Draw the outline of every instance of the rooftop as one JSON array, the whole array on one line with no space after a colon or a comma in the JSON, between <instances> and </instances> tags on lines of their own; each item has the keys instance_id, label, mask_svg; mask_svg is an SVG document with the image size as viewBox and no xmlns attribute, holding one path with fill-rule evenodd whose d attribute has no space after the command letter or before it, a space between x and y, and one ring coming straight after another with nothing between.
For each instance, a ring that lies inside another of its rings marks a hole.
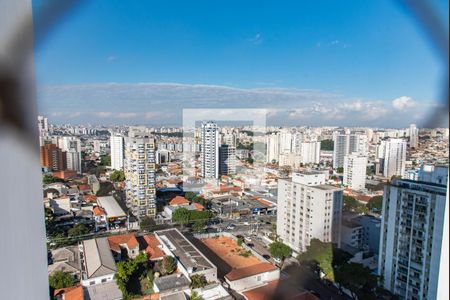
<instances>
[{"instance_id":1,"label":"rooftop","mask_svg":"<svg viewBox=\"0 0 450 300\"><path fill-rule=\"evenodd\" d=\"M107 237L109 245L111 249L117 252L121 251L120 247L121 245L125 245L130 249L136 248L139 244L134 234L125 234L121 235L115 235Z\"/></svg>"},{"instance_id":2,"label":"rooftop","mask_svg":"<svg viewBox=\"0 0 450 300\"><path fill-rule=\"evenodd\" d=\"M262 262L256 257L252 255L247 257L240 255L241 251L245 251L244 247L240 247L234 239L230 237L226 236L219 236L217 237L207 238L201 240L205 245L219 257L225 261L232 268L238 268L256 265Z\"/></svg>"},{"instance_id":3,"label":"rooftop","mask_svg":"<svg viewBox=\"0 0 450 300\"><path fill-rule=\"evenodd\" d=\"M110 248L107 237L94 239L86 240L82 242L84 255L84 265L87 278L83 278L86 279L102 276L108 274L115 273L117 270Z\"/></svg>"},{"instance_id":4,"label":"rooftop","mask_svg":"<svg viewBox=\"0 0 450 300\"><path fill-rule=\"evenodd\" d=\"M251 265L246 267L236 268L232 270L232 271L225 275L225 278L231 281L232 281L244 278L263 273L271 271L277 270L278 268L270 263L266 262L265 262L254 265Z\"/></svg>"},{"instance_id":5,"label":"rooftop","mask_svg":"<svg viewBox=\"0 0 450 300\"><path fill-rule=\"evenodd\" d=\"M106 196L102 197L98 197L97 199L97 203L102 207L103 207L107 214L108 218L122 217L126 217L127 215L120 206L116 200L113 196Z\"/></svg>"},{"instance_id":6,"label":"rooftop","mask_svg":"<svg viewBox=\"0 0 450 300\"><path fill-rule=\"evenodd\" d=\"M104 299L112 300L116 300L123 299L122 293L118 287L115 281L110 281L112 282L104 283L100 284L86 287L86 291L87 297L84 299L96 300L106 300ZM76 298L78 299L82 299L84 298Z\"/></svg>"},{"instance_id":7,"label":"rooftop","mask_svg":"<svg viewBox=\"0 0 450 300\"><path fill-rule=\"evenodd\" d=\"M182 290L188 288L190 284L190 280L185 276L181 273L175 273L170 275L166 276L159 277L154 279L154 283L159 290L160 294L162 292L169 291Z\"/></svg>"},{"instance_id":8,"label":"rooftop","mask_svg":"<svg viewBox=\"0 0 450 300\"><path fill-rule=\"evenodd\" d=\"M162 230L154 232L156 235L169 249L178 259L180 262L187 270L192 269L194 273L196 271L211 269L215 267L202 253L175 228L170 229Z\"/></svg>"}]
</instances>

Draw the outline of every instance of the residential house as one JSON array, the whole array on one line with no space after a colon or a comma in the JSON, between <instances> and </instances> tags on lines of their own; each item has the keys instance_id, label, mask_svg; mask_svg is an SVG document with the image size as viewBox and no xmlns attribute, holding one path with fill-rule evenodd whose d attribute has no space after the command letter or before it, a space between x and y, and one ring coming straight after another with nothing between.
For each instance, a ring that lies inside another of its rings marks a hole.
<instances>
[{"instance_id":1,"label":"residential house","mask_svg":"<svg viewBox=\"0 0 450 300\"><path fill-rule=\"evenodd\" d=\"M94 239L85 240L79 243L81 266L81 284L86 287L96 285L112 282L117 269L107 238L106 237Z\"/></svg>"},{"instance_id":2,"label":"residential house","mask_svg":"<svg viewBox=\"0 0 450 300\"><path fill-rule=\"evenodd\" d=\"M107 238L110 248L113 253L115 260L121 260L125 258L135 258L139 253L139 244L134 234L124 234L122 235L118 235L110 236Z\"/></svg>"},{"instance_id":3,"label":"residential house","mask_svg":"<svg viewBox=\"0 0 450 300\"><path fill-rule=\"evenodd\" d=\"M101 228L106 228L106 230L109 230L109 223L108 223L106 211L101 207L100 206L96 206L93 208L93 212L95 224L95 230L97 231Z\"/></svg>"}]
</instances>

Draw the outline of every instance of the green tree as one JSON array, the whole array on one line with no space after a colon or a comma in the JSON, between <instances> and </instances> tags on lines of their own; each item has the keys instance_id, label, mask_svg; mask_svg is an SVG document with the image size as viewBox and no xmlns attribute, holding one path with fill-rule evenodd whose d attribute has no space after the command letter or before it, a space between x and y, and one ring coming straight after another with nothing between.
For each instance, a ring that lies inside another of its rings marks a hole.
<instances>
[{"instance_id":1,"label":"green tree","mask_svg":"<svg viewBox=\"0 0 450 300\"><path fill-rule=\"evenodd\" d=\"M110 182L100 182L100 187L96 194L96 196L106 196L111 194L111 193L114 189L114 185Z\"/></svg>"},{"instance_id":2,"label":"green tree","mask_svg":"<svg viewBox=\"0 0 450 300\"><path fill-rule=\"evenodd\" d=\"M336 173L342 174L344 172L344 168L342 167L338 167L336 171L338 172Z\"/></svg>"},{"instance_id":3,"label":"green tree","mask_svg":"<svg viewBox=\"0 0 450 300\"><path fill-rule=\"evenodd\" d=\"M197 194L193 192L186 192L184 196L188 201L193 201L194 198L197 197Z\"/></svg>"},{"instance_id":4,"label":"green tree","mask_svg":"<svg viewBox=\"0 0 450 300\"><path fill-rule=\"evenodd\" d=\"M50 275L49 278L49 284L51 288L57 289L69 287L73 285L74 283L73 277L70 273L62 271L57 271Z\"/></svg>"},{"instance_id":5,"label":"green tree","mask_svg":"<svg viewBox=\"0 0 450 300\"><path fill-rule=\"evenodd\" d=\"M171 256L165 256L159 263L159 267L162 274L166 275L170 275L171 274L176 270L177 266L177 262L175 258Z\"/></svg>"},{"instance_id":6,"label":"green tree","mask_svg":"<svg viewBox=\"0 0 450 300\"><path fill-rule=\"evenodd\" d=\"M281 267L284 263L284 260L291 255L292 251L292 249L287 245L281 242L277 241L275 242L270 244L269 247L269 251L273 258L274 257L280 259L282 262Z\"/></svg>"},{"instance_id":7,"label":"green tree","mask_svg":"<svg viewBox=\"0 0 450 300\"><path fill-rule=\"evenodd\" d=\"M172 220L177 223L181 225L182 227L188 223L189 222L190 214L189 210L188 210L185 208L179 208L175 210L172 215Z\"/></svg>"},{"instance_id":8,"label":"green tree","mask_svg":"<svg viewBox=\"0 0 450 300\"><path fill-rule=\"evenodd\" d=\"M359 203L355 198L350 196L344 195L343 198L343 211L347 211L347 212L351 211L355 211L355 210L358 206Z\"/></svg>"},{"instance_id":9,"label":"green tree","mask_svg":"<svg viewBox=\"0 0 450 300\"><path fill-rule=\"evenodd\" d=\"M48 184L58 182L62 182L62 183L66 182L62 179L55 177L51 175L44 175L43 178L43 184Z\"/></svg>"},{"instance_id":10,"label":"green tree","mask_svg":"<svg viewBox=\"0 0 450 300\"><path fill-rule=\"evenodd\" d=\"M71 237L76 237L84 235L89 233L90 232L89 228L87 228L84 224L80 223L79 223L72 228L68 230L68 235Z\"/></svg>"},{"instance_id":11,"label":"green tree","mask_svg":"<svg viewBox=\"0 0 450 300\"><path fill-rule=\"evenodd\" d=\"M350 212L354 212L360 214L369 212L367 206L363 204L358 201L353 197L345 195L343 197L343 211Z\"/></svg>"},{"instance_id":12,"label":"green tree","mask_svg":"<svg viewBox=\"0 0 450 300\"><path fill-rule=\"evenodd\" d=\"M378 286L378 279L376 275L373 275L370 269L360 264L354 263L347 263L342 266L336 270L335 275L335 280L338 285L350 290L351 292L351 297L354 299L378 299L373 297L375 292Z\"/></svg>"},{"instance_id":13,"label":"green tree","mask_svg":"<svg viewBox=\"0 0 450 300\"><path fill-rule=\"evenodd\" d=\"M110 155L102 155L100 159L101 159L100 163L98 164L101 166L111 166L111 159Z\"/></svg>"},{"instance_id":14,"label":"green tree","mask_svg":"<svg viewBox=\"0 0 450 300\"><path fill-rule=\"evenodd\" d=\"M307 246L307 251L299 254L297 258L301 264L309 265L311 267L316 271L321 271L325 274L325 278L333 282L335 277L333 267L333 245L330 243L325 243L317 239L312 239L309 246Z\"/></svg>"},{"instance_id":15,"label":"green tree","mask_svg":"<svg viewBox=\"0 0 450 300\"><path fill-rule=\"evenodd\" d=\"M117 263L117 272L115 278L117 284L122 293L124 299L129 299L136 291L132 291L132 281L136 280L140 277L138 273L146 273L148 270L148 258L146 252L140 252L134 259L126 261L122 261Z\"/></svg>"},{"instance_id":16,"label":"green tree","mask_svg":"<svg viewBox=\"0 0 450 300\"><path fill-rule=\"evenodd\" d=\"M208 220L213 217L213 213L210 211L201 211L191 210L193 211L188 211L189 213L189 221L198 220Z\"/></svg>"},{"instance_id":17,"label":"green tree","mask_svg":"<svg viewBox=\"0 0 450 300\"><path fill-rule=\"evenodd\" d=\"M123 170L115 170L110 176L110 180L114 182L121 182L125 180L125 175Z\"/></svg>"},{"instance_id":18,"label":"green tree","mask_svg":"<svg viewBox=\"0 0 450 300\"><path fill-rule=\"evenodd\" d=\"M198 203L204 206L205 207L207 207L209 203L207 202L209 201L204 198L205 197L199 196L195 196L192 200L192 202Z\"/></svg>"},{"instance_id":19,"label":"green tree","mask_svg":"<svg viewBox=\"0 0 450 300\"><path fill-rule=\"evenodd\" d=\"M333 151L334 149L334 143L332 139L325 139L321 141L321 150L328 151Z\"/></svg>"},{"instance_id":20,"label":"green tree","mask_svg":"<svg viewBox=\"0 0 450 300\"><path fill-rule=\"evenodd\" d=\"M196 291L191 290L191 294L189 298L191 300L204 300L204 298L199 295Z\"/></svg>"},{"instance_id":21,"label":"green tree","mask_svg":"<svg viewBox=\"0 0 450 300\"><path fill-rule=\"evenodd\" d=\"M192 230L195 232L200 232L204 231L204 226L205 228L206 222L203 220L197 220L192 226Z\"/></svg>"},{"instance_id":22,"label":"green tree","mask_svg":"<svg viewBox=\"0 0 450 300\"><path fill-rule=\"evenodd\" d=\"M142 218L139 223L140 227L140 229L146 231L150 231L154 229L156 224L154 219L148 216L146 216Z\"/></svg>"},{"instance_id":23,"label":"green tree","mask_svg":"<svg viewBox=\"0 0 450 300\"><path fill-rule=\"evenodd\" d=\"M191 281L190 287L194 289L197 288L201 288L207 285L208 283L204 275L193 275L190 277Z\"/></svg>"},{"instance_id":24,"label":"green tree","mask_svg":"<svg viewBox=\"0 0 450 300\"><path fill-rule=\"evenodd\" d=\"M368 209L371 211L381 212L382 210L383 200L383 196L375 196L371 198L367 204Z\"/></svg>"}]
</instances>

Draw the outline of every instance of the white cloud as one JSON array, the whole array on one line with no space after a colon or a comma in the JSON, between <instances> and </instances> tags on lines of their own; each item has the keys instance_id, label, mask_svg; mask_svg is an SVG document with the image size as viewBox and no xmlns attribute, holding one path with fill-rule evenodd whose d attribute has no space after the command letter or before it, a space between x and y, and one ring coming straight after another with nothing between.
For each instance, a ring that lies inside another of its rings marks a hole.
<instances>
[{"instance_id":1,"label":"white cloud","mask_svg":"<svg viewBox=\"0 0 450 300\"><path fill-rule=\"evenodd\" d=\"M406 96L402 96L398 98L397 98L392 101L392 105L394 109L402 111L408 109L415 108L416 106L416 102L410 97Z\"/></svg>"},{"instance_id":2,"label":"white cloud","mask_svg":"<svg viewBox=\"0 0 450 300\"><path fill-rule=\"evenodd\" d=\"M323 125L339 125L343 124L356 125L375 124L379 126L396 126L403 123L420 122L420 118L425 120L427 110L435 107L435 102L420 102L420 107L409 97L404 96L394 100L349 99L341 95L315 90L273 87L257 88L243 88L215 85L171 83L105 83L103 84L73 85L64 85L40 87L38 91L38 101L40 113L45 114L61 123L71 117L71 121L90 122L96 121L101 124L114 124L126 121L144 124L151 122L158 124L182 124L182 109L224 109L235 108L266 109L268 121L272 124ZM88 111L75 112L82 108L90 109Z\"/></svg>"},{"instance_id":3,"label":"white cloud","mask_svg":"<svg viewBox=\"0 0 450 300\"><path fill-rule=\"evenodd\" d=\"M111 55L107 57L107 61L110 62L116 61L118 58L117 56Z\"/></svg>"},{"instance_id":4,"label":"white cloud","mask_svg":"<svg viewBox=\"0 0 450 300\"><path fill-rule=\"evenodd\" d=\"M107 118L112 116L112 113L110 112L96 112L95 115L100 118Z\"/></svg>"},{"instance_id":5,"label":"white cloud","mask_svg":"<svg viewBox=\"0 0 450 300\"><path fill-rule=\"evenodd\" d=\"M119 113L116 115L114 116L120 119L127 119L136 118L138 115L138 113L130 112L122 112L124 113Z\"/></svg>"},{"instance_id":6,"label":"white cloud","mask_svg":"<svg viewBox=\"0 0 450 300\"><path fill-rule=\"evenodd\" d=\"M248 40L249 42L255 45L258 45L262 43L263 41L262 37L260 33L257 33L256 35Z\"/></svg>"}]
</instances>

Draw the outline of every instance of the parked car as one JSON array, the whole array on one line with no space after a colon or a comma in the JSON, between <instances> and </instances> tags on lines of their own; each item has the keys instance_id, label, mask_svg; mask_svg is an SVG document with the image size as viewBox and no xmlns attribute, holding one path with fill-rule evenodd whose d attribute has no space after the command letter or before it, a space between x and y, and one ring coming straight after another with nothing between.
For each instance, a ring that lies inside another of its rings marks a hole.
<instances>
[{"instance_id":1,"label":"parked car","mask_svg":"<svg viewBox=\"0 0 450 300\"><path fill-rule=\"evenodd\" d=\"M281 263L281 259L274 257L273 259L275 263L280 264Z\"/></svg>"},{"instance_id":2,"label":"parked car","mask_svg":"<svg viewBox=\"0 0 450 300\"><path fill-rule=\"evenodd\" d=\"M252 240L249 236L245 236L244 239L246 242L251 242Z\"/></svg>"},{"instance_id":3,"label":"parked car","mask_svg":"<svg viewBox=\"0 0 450 300\"><path fill-rule=\"evenodd\" d=\"M262 255L263 257L263 258L267 259L267 260L271 258L270 255L266 254Z\"/></svg>"},{"instance_id":4,"label":"parked car","mask_svg":"<svg viewBox=\"0 0 450 300\"><path fill-rule=\"evenodd\" d=\"M226 228L228 230L232 230L236 228L237 227L233 224L229 224Z\"/></svg>"}]
</instances>

